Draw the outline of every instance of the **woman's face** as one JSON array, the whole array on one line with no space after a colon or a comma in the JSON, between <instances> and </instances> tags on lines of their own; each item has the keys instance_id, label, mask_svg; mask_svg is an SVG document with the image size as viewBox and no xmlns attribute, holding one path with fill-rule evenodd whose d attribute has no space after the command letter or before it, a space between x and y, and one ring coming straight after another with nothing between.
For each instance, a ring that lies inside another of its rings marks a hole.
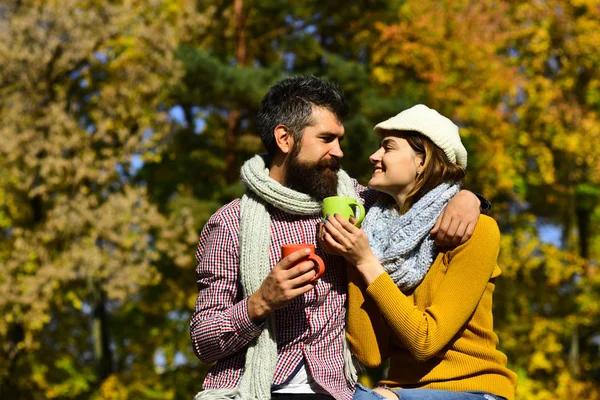
<instances>
[{"instance_id":1,"label":"woman's face","mask_svg":"<svg viewBox=\"0 0 600 400\"><path fill-rule=\"evenodd\" d=\"M409 144L406 139L394 136L385 136L381 143L381 147L374 153L370 156L370 160L374 165L375 170L368 184L372 188L392 196L397 199L405 197L415 185L417 171L421 171L423 164L423 157L415 152Z\"/></svg>"}]
</instances>

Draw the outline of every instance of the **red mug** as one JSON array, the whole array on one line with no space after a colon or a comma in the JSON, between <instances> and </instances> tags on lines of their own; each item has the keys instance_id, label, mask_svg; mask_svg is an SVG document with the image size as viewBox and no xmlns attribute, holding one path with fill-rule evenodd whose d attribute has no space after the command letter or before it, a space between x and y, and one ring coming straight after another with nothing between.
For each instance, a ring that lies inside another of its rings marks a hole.
<instances>
[{"instance_id":1,"label":"red mug","mask_svg":"<svg viewBox=\"0 0 600 400\"><path fill-rule=\"evenodd\" d=\"M314 262L317 273L311 280L312 281L319 279L325 272L325 267L324 262L320 256L315 253L315 246L310 244L287 244L281 246L282 258L283 258L297 251L304 249L310 249L310 253L307 260Z\"/></svg>"}]
</instances>

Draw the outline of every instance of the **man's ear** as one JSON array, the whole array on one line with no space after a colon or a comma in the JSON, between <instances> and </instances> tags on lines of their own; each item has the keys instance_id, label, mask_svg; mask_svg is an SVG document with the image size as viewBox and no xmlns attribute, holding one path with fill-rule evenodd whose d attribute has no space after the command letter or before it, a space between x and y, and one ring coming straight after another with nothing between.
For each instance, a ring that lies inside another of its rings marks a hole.
<instances>
[{"instance_id":1,"label":"man's ear","mask_svg":"<svg viewBox=\"0 0 600 400\"><path fill-rule=\"evenodd\" d=\"M284 125L277 125L274 130L274 136L277 144L282 153L287 154L291 151L294 143L294 139L292 134L290 130Z\"/></svg>"}]
</instances>

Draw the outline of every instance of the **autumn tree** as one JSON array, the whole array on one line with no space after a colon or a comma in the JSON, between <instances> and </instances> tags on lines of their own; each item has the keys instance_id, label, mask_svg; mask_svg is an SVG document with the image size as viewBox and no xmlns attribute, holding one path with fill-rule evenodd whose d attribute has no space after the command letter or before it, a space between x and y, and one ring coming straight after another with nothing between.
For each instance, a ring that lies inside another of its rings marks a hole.
<instances>
[{"instance_id":1,"label":"autumn tree","mask_svg":"<svg viewBox=\"0 0 600 400\"><path fill-rule=\"evenodd\" d=\"M188 398L200 388L206 369L191 352L187 324L196 296L193 251L200 230L212 212L244 191L237 178L242 161L263 150L253 124L260 100L272 84L289 75L312 74L339 83L352 108L346 122L343 167L364 182L372 169L367 157L377 146L373 125L417 103L428 104L457 122L470 155L467 187L481 192L494 202L493 214L502 229L501 276L496 285L495 320L503 349L520 377L519 399L597 398L599 376L598 349L600 277L595 268L600 252L599 165L600 89L598 68L599 10L595 2L583 0L532 2L396 0L360 1L246 1L166 0L134 1L4 1L0 6L0 286L0 398ZM559 231L558 240L549 243L546 231ZM371 382L382 375L383 369L369 371Z\"/></svg>"},{"instance_id":2,"label":"autumn tree","mask_svg":"<svg viewBox=\"0 0 600 400\"><path fill-rule=\"evenodd\" d=\"M396 21L376 25L381 38L373 44L371 64L373 80L391 96L413 96L413 100L433 106L459 123L469 154L468 186L481 191L494 202L494 212L503 233L501 265L506 273L499 281L496 299L496 326L512 366L521 376L518 398L595 398L598 384L596 357L597 352L598 310L593 304L598 295L598 279L593 267L594 249L589 243L597 243L598 186L598 146L597 55L590 51L598 40L598 7L592 2L498 2L494 1L414 2L408 1L399 8ZM562 230L563 243L545 243L539 236L555 227Z\"/></svg>"},{"instance_id":3,"label":"autumn tree","mask_svg":"<svg viewBox=\"0 0 600 400\"><path fill-rule=\"evenodd\" d=\"M505 303L521 298L515 310L521 315L520 322L536 327L533 332L507 332L512 338L531 343L532 357L521 363L527 373L524 381L535 398L565 397L570 398L597 398L599 386L598 342L599 310L594 304L600 292L596 263L599 253L591 244L597 241L600 186L599 110L598 91L600 75L598 54L592 50L599 40L600 12L596 3L584 1L553 1L540 3L511 3L509 14L514 24L511 46L511 62L518 67L522 78L511 108L521 162L518 168L524 180L526 190L524 194L530 221L542 227L555 227L560 233L556 249L540 243L533 232L523 235L524 228L518 228L511 237L513 245L524 240L530 250L529 261L538 266L523 263L516 273L516 282L525 283L524 277L534 274L538 278L536 288L505 299ZM509 262L514 262L514 253L507 252Z\"/></svg>"},{"instance_id":4,"label":"autumn tree","mask_svg":"<svg viewBox=\"0 0 600 400\"><path fill-rule=\"evenodd\" d=\"M186 23L185 2L159 1L140 2L32 1L3 2L0 8L0 144L0 214L2 243L0 247L0 311L0 396L8 398L81 398L95 392L106 398L113 398L109 388L134 382L133 394L156 390L162 383L155 378L155 352L160 346L162 332L152 330L149 315L161 322L169 310L143 308L136 300L163 279L157 263L167 258L172 266L182 262L178 253L193 230L187 218L176 222L165 218L149 200L145 186L132 183L136 164L155 161L172 127L166 100L183 72L174 52ZM133 332L115 323L136 327L136 318L144 322L140 331ZM175 390L162 388L162 397ZM167 349L180 341L167 342Z\"/></svg>"}]
</instances>

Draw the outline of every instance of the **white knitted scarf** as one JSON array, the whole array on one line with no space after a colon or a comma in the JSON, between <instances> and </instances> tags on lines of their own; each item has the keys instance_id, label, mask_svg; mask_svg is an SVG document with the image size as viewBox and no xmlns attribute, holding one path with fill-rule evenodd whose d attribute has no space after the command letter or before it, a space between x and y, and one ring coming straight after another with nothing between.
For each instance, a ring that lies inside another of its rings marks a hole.
<instances>
[{"instance_id":1,"label":"white knitted scarf","mask_svg":"<svg viewBox=\"0 0 600 400\"><path fill-rule=\"evenodd\" d=\"M437 254L437 250L433 239L429 233L444 208L453 196L458 193L460 187L456 184L443 183L430 191L412 206L406 214L400 215L396 209L387 205L380 201L371 207L362 224L372 250L392 279L402 291L407 291L417 286L424 278Z\"/></svg>"},{"instance_id":2,"label":"white knitted scarf","mask_svg":"<svg viewBox=\"0 0 600 400\"><path fill-rule=\"evenodd\" d=\"M242 197L240 207L240 258L239 275L244 298L258 290L263 281L270 272L269 250L271 230L270 226L271 218L267 208L268 204L288 213L296 215L309 215L320 214L322 204L306 194L291 190L269 177L269 170L265 161L267 155L258 155L244 163L241 172L241 179L247 188L246 194ZM238 388L228 389L209 389L197 394L194 400L221 399L262 400L271 398L271 388L277 360L277 352L275 322L275 315L271 314L267 317L263 331L249 345L246 352L245 368ZM338 173L338 195L357 198L352 179L341 169ZM344 334L343 346L344 350L344 370L346 378L354 383L357 378L356 370L353 364L348 344Z\"/></svg>"}]
</instances>

